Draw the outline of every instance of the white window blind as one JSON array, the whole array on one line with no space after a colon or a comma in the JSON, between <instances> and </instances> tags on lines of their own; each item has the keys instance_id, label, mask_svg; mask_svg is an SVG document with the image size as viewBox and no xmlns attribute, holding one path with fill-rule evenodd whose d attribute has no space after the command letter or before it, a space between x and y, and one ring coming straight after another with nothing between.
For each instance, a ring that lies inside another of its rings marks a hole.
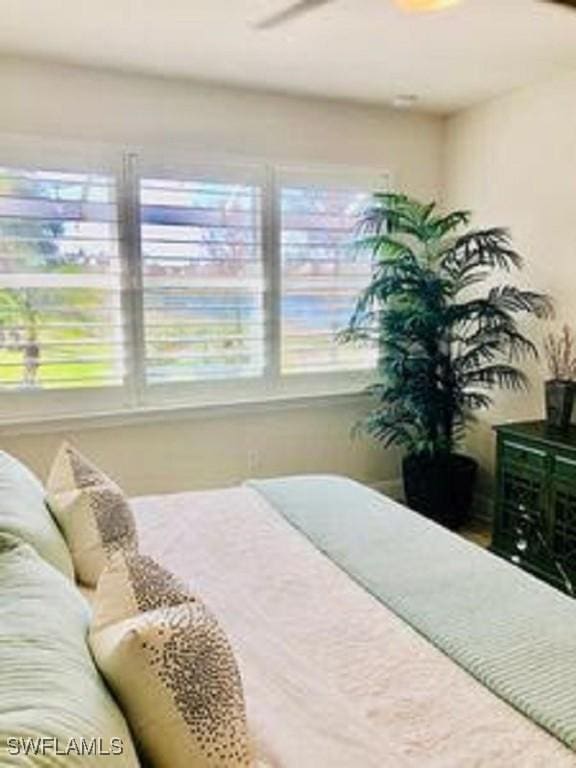
<instances>
[{"instance_id":1,"label":"white window blind","mask_svg":"<svg viewBox=\"0 0 576 768\"><path fill-rule=\"evenodd\" d=\"M75 173L19 167L0 167L0 387L5 390L63 389L113 386L123 383L125 350L121 306L121 266L119 253L115 181L111 176L88 173Z\"/></svg>"},{"instance_id":2,"label":"white window blind","mask_svg":"<svg viewBox=\"0 0 576 768\"><path fill-rule=\"evenodd\" d=\"M148 385L257 377L262 375L265 366L264 349L265 326L262 245L262 189L257 185L191 177L187 179L143 178L140 182L140 207L146 378Z\"/></svg>"},{"instance_id":3,"label":"white window blind","mask_svg":"<svg viewBox=\"0 0 576 768\"><path fill-rule=\"evenodd\" d=\"M367 186L363 189L319 185L298 180L298 183L281 185L281 254L282 276L281 319L282 371L287 374L349 371L374 367L374 354L372 350L337 343L336 336L347 324L360 291L367 285L371 274L370 254L353 249L354 229L361 211L368 201Z\"/></svg>"},{"instance_id":4,"label":"white window blind","mask_svg":"<svg viewBox=\"0 0 576 768\"><path fill-rule=\"evenodd\" d=\"M352 248L355 225L372 189L378 186L365 172L316 173L247 163L211 164L204 159L154 153L125 154L110 147L17 145L3 147L0 139L0 363L0 420L138 409L173 403L196 405L357 390L367 381L376 358L373 350L338 344L335 335L346 326L357 298L371 275L370 255Z\"/></svg>"}]
</instances>

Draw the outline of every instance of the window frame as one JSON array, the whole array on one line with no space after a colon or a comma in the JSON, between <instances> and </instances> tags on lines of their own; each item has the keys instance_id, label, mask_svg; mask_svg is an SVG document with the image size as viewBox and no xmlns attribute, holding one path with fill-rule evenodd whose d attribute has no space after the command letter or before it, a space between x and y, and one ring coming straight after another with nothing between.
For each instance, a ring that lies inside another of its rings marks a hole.
<instances>
[{"instance_id":1,"label":"window frame","mask_svg":"<svg viewBox=\"0 0 576 768\"><path fill-rule=\"evenodd\" d=\"M122 154L115 148L105 144L86 144L78 142L46 142L30 137L18 137L11 136L0 139L0 166L32 170L103 174L111 177L116 185L118 217L118 245L121 266L125 264L125 258L123 238L122 209L120 202L122 170ZM60 388L2 391L0 398L0 422L4 423L45 417L46 413L58 415L104 412L129 409L132 405L125 385L72 388ZM126 274L123 270L120 281L121 317L125 323L124 299ZM127 373L130 366L130 347L124 349L126 356L125 361Z\"/></svg>"},{"instance_id":2,"label":"window frame","mask_svg":"<svg viewBox=\"0 0 576 768\"><path fill-rule=\"evenodd\" d=\"M281 304L282 298L281 187L296 183L313 186L331 186L362 190L388 190L392 184L390 174L353 166L306 165L213 155L187 149L163 151L157 147L141 146L136 147L78 142L48 142L35 138L4 136L0 140L0 166L12 166L27 169L56 170L82 173L91 172L109 175L116 181L119 250L122 267L121 304L122 319L125 329L125 382L120 386L3 391L0 400L0 425L38 420L103 416L107 414L151 413L160 410L207 408L225 406L339 396L357 393L373 379L373 371L303 372L281 374ZM208 179L255 184L262 190L261 225L264 325L264 371L261 377L205 381L146 384L143 297L143 266L140 230L140 179L164 177L174 180Z\"/></svg>"},{"instance_id":3,"label":"window frame","mask_svg":"<svg viewBox=\"0 0 576 768\"><path fill-rule=\"evenodd\" d=\"M268 298L271 284L270 263L265 235L269 225L269 176L265 167L251 163L223 163L185 153L169 156L149 152L145 155L135 156L129 171L132 189L139 190L140 179L152 177L186 181L194 179L248 184L260 187L262 195L261 221L264 310L265 368L262 376L221 380L169 382L147 385L146 380L144 347L140 346L139 399L137 405L144 408L182 403L203 405L232 402L236 399L247 400L265 398L269 388L266 384L275 378L270 369L268 329ZM137 255L135 269L139 273L133 277L137 281L140 302L139 315L131 319L139 325L144 336L144 317L142 304L143 264L141 247L133 252ZM131 218L138 232L133 231L130 238L133 243L140 240L140 215L139 196L137 192L132 198L132 203L136 207ZM237 391L240 386L240 398Z\"/></svg>"}]
</instances>

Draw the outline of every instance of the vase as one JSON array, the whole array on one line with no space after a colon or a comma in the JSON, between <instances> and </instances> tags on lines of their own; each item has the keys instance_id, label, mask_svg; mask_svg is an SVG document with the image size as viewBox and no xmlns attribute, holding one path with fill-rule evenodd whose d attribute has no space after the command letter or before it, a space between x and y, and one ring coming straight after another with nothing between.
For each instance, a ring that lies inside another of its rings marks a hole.
<instances>
[{"instance_id":1,"label":"vase","mask_svg":"<svg viewBox=\"0 0 576 768\"><path fill-rule=\"evenodd\" d=\"M550 426L564 431L567 430L570 424L574 402L574 383L571 381L554 379L546 382L545 386L546 396L546 416L547 422Z\"/></svg>"}]
</instances>

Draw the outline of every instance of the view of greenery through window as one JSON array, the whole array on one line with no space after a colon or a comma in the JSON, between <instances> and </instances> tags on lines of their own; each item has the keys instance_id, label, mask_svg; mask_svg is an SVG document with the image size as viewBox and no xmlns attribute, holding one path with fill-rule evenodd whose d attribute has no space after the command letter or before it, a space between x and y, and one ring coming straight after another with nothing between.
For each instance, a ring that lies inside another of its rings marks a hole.
<instances>
[{"instance_id":1,"label":"view of greenery through window","mask_svg":"<svg viewBox=\"0 0 576 768\"><path fill-rule=\"evenodd\" d=\"M120 277L114 184L109 177L81 174L40 172L1 168L0 174L0 384L5 387L63 387L96 386L120 383L123 377L122 324L120 310Z\"/></svg>"},{"instance_id":2,"label":"view of greenery through window","mask_svg":"<svg viewBox=\"0 0 576 768\"><path fill-rule=\"evenodd\" d=\"M123 263L120 257L115 182L111 176L0 168L0 386L11 389L88 387L123 384L129 354L121 301ZM142 316L138 321L144 328L143 366L148 384L262 376L266 365L266 312L262 223L263 190L260 186L193 179L189 181L145 177L140 183L139 213L141 224ZM356 297L370 274L370 260L349 248L354 224L367 195L349 191L290 186L281 190L281 298L276 310L280 312L282 374L346 370L367 367L373 361L370 352L336 344L335 335L346 323Z\"/></svg>"}]
</instances>

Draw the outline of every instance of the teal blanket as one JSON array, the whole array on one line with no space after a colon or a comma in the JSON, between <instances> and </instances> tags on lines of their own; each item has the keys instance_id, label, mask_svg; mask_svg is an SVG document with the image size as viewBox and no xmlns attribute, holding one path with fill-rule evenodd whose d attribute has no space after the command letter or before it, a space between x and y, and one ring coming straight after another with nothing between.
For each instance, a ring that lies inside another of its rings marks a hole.
<instances>
[{"instance_id":1,"label":"teal blanket","mask_svg":"<svg viewBox=\"0 0 576 768\"><path fill-rule=\"evenodd\" d=\"M250 482L251 486L264 496L284 517L345 572L491 690L572 748L576 750L576 601L396 503L353 481L331 476L306 476Z\"/></svg>"}]
</instances>

